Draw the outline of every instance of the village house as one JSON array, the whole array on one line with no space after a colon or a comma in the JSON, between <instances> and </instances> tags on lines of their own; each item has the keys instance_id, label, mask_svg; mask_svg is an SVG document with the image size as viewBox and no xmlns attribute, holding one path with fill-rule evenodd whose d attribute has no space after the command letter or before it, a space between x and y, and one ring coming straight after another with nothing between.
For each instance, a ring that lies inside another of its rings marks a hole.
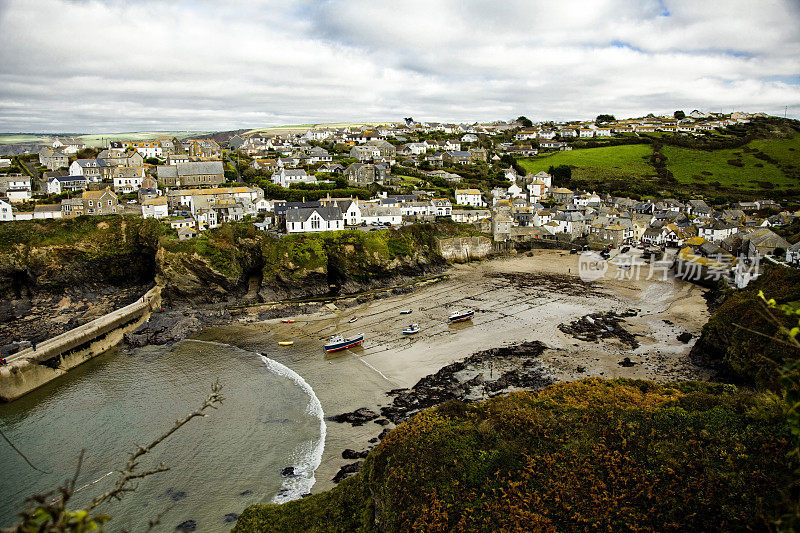
<instances>
[{"instance_id":1,"label":"village house","mask_svg":"<svg viewBox=\"0 0 800 533\"><path fill-rule=\"evenodd\" d=\"M282 168L273 174L271 180L275 184L282 186L280 187L288 188L291 184L300 183L314 183L317 181L315 177L307 174L305 170L301 169L292 169Z\"/></svg>"},{"instance_id":2,"label":"village house","mask_svg":"<svg viewBox=\"0 0 800 533\"><path fill-rule=\"evenodd\" d=\"M447 151L442 154L442 161L449 165L462 164L468 164L472 162L472 157L469 151Z\"/></svg>"},{"instance_id":3,"label":"village house","mask_svg":"<svg viewBox=\"0 0 800 533\"><path fill-rule=\"evenodd\" d=\"M112 172L113 190L118 193L124 193L122 194L138 191L141 186L144 179L144 168L122 167L115 167Z\"/></svg>"},{"instance_id":4,"label":"village house","mask_svg":"<svg viewBox=\"0 0 800 533\"><path fill-rule=\"evenodd\" d=\"M457 205L466 205L476 207L485 207L486 204L482 197L480 190L476 189L455 189L455 200Z\"/></svg>"},{"instance_id":5,"label":"village house","mask_svg":"<svg viewBox=\"0 0 800 533\"><path fill-rule=\"evenodd\" d=\"M0 197L0 221L14 221L13 209L12 205L8 198L4 197Z\"/></svg>"},{"instance_id":6,"label":"village house","mask_svg":"<svg viewBox=\"0 0 800 533\"><path fill-rule=\"evenodd\" d=\"M342 213L338 207L318 207L314 208L294 208L286 210L286 225L287 233L317 232L339 230L344 229L344 220Z\"/></svg>"},{"instance_id":7,"label":"village house","mask_svg":"<svg viewBox=\"0 0 800 533\"><path fill-rule=\"evenodd\" d=\"M447 217L451 216L452 212L452 205L448 199L444 198L439 198L431 200L431 204L435 210L432 214L438 217Z\"/></svg>"},{"instance_id":8,"label":"village house","mask_svg":"<svg viewBox=\"0 0 800 533\"><path fill-rule=\"evenodd\" d=\"M73 217L83 215L101 215L116 214L118 211L118 198L108 187L106 189L94 191L84 191L81 197L77 198L62 200L61 207L63 217Z\"/></svg>"},{"instance_id":9,"label":"village house","mask_svg":"<svg viewBox=\"0 0 800 533\"><path fill-rule=\"evenodd\" d=\"M344 176L350 185L361 186L365 186L374 183L383 183L388 174L388 169L386 165L382 164L356 163L351 163L344 171Z\"/></svg>"},{"instance_id":10,"label":"village house","mask_svg":"<svg viewBox=\"0 0 800 533\"><path fill-rule=\"evenodd\" d=\"M161 197L146 199L141 203L142 218L154 218L158 219L167 217L169 213L168 208L168 202L166 197L162 196Z\"/></svg>"},{"instance_id":11,"label":"village house","mask_svg":"<svg viewBox=\"0 0 800 533\"><path fill-rule=\"evenodd\" d=\"M491 211L484 209L474 209L470 210L464 209L452 209L451 216L453 221L461 223L473 223L491 218Z\"/></svg>"},{"instance_id":12,"label":"village house","mask_svg":"<svg viewBox=\"0 0 800 533\"><path fill-rule=\"evenodd\" d=\"M55 170L69 165L69 159L67 155L59 150L48 147L46 147L39 151L39 163L51 170Z\"/></svg>"},{"instance_id":13,"label":"village house","mask_svg":"<svg viewBox=\"0 0 800 533\"><path fill-rule=\"evenodd\" d=\"M86 147L85 143L73 137L65 137L63 138L57 138L53 141L52 146L53 148L61 151L65 154L75 154Z\"/></svg>"},{"instance_id":14,"label":"village house","mask_svg":"<svg viewBox=\"0 0 800 533\"><path fill-rule=\"evenodd\" d=\"M199 235L197 231L193 227L189 226L186 226L179 228L177 232L179 241L186 240L195 238Z\"/></svg>"},{"instance_id":15,"label":"village house","mask_svg":"<svg viewBox=\"0 0 800 533\"><path fill-rule=\"evenodd\" d=\"M168 187L205 186L217 186L225 181L222 161L189 161L191 162L179 163L175 165L157 166L157 172L158 180Z\"/></svg>"},{"instance_id":16,"label":"village house","mask_svg":"<svg viewBox=\"0 0 800 533\"><path fill-rule=\"evenodd\" d=\"M87 186L86 178L82 176L57 176L50 178L47 182L47 187L46 192L49 194L61 194L68 191L77 191L85 189Z\"/></svg>"},{"instance_id":17,"label":"village house","mask_svg":"<svg viewBox=\"0 0 800 533\"><path fill-rule=\"evenodd\" d=\"M87 182L99 182L106 178L110 171L109 165L102 159L76 159L69 167L69 171L70 175L85 177Z\"/></svg>"}]
</instances>

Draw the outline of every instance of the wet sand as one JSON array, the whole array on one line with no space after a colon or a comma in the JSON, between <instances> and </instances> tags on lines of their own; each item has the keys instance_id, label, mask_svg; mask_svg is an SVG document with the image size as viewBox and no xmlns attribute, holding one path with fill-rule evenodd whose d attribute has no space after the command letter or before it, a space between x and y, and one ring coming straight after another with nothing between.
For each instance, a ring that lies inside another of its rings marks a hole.
<instances>
[{"instance_id":1,"label":"wet sand","mask_svg":"<svg viewBox=\"0 0 800 533\"><path fill-rule=\"evenodd\" d=\"M392 389L411 387L424 376L437 372L440 368L482 350L538 339L549 347L539 358L546 372L554 381L567 381L592 376L651 379L659 382L708 378L709 372L692 364L687 355L708 316L702 288L679 280L620 280L621 271L611 262L604 278L586 285L576 275L579 256L560 251L537 250L531 257L520 255L451 267L446 280L423 287L414 292L357 304L339 302L311 315L295 316L295 324L284 324L278 319L257 322L255 315L240 318L248 327L275 340L294 339L294 349L305 354L294 369L310 381L328 416L365 407L378 411L393 400L384 393ZM329 422L325 451L313 491L318 493L334 486L331 480L342 465L353 462L341 458L342 449L364 450L384 428L371 422L357 428L345 423ZM586 343L560 331L557 326L596 312L621 311L636 310L638 315L624 319L625 328L636 336L639 346L634 349L614 338ZM319 349L333 332L347 336L363 332L366 337L363 347L327 356ZM475 309L475 317L469 323L449 324L446 317L462 309ZM419 323L421 333L405 338L400 331L411 322ZM689 344L678 341L677 336L687 331L693 337ZM626 356L634 363L632 367L618 365ZM412 315L400 315L400 310L413 309ZM359 317L354 323L347 322L351 316Z\"/></svg>"}]
</instances>

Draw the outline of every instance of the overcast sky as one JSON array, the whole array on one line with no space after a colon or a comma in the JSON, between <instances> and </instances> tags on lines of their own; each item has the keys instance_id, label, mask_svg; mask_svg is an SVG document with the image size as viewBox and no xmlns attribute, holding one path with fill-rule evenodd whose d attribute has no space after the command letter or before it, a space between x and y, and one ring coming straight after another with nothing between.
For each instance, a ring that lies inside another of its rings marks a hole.
<instances>
[{"instance_id":1,"label":"overcast sky","mask_svg":"<svg viewBox=\"0 0 800 533\"><path fill-rule=\"evenodd\" d=\"M696 109L711 111L761 111L800 117L800 1L591 0L586 2L513 0L501 2L414 0L387 1L185 0L162 1L0 0L0 132L106 132L160 130L221 130L282 124L403 119L470 122L514 118L522 113L533 120L592 118L603 112L622 117Z\"/></svg>"}]
</instances>

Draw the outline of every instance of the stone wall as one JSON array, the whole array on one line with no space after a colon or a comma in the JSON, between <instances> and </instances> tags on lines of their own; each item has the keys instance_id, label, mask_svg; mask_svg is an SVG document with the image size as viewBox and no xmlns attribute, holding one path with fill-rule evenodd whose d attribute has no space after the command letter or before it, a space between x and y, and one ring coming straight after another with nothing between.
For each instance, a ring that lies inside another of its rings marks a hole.
<instances>
[{"instance_id":1,"label":"stone wall","mask_svg":"<svg viewBox=\"0 0 800 533\"><path fill-rule=\"evenodd\" d=\"M142 299L74 329L40 343L35 351L28 348L8 357L8 365L0 368L0 401L12 401L66 373L71 369L106 351L120 342L124 334L136 328L149 318L151 311L161 305L161 287L156 286L145 294Z\"/></svg>"},{"instance_id":2,"label":"stone wall","mask_svg":"<svg viewBox=\"0 0 800 533\"><path fill-rule=\"evenodd\" d=\"M439 252L447 261L462 262L467 262L474 259L481 259L486 257L493 252L493 248L492 241L486 237L455 237L457 238L438 239L439 248Z\"/></svg>"}]
</instances>

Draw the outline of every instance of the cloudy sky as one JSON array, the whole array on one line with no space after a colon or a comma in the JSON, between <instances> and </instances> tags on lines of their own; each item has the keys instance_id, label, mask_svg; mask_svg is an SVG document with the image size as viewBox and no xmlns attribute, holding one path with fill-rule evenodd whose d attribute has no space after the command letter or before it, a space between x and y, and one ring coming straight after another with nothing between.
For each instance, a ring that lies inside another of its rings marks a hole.
<instances>
[{"instance_id":1,"label":"cloudy sky","mask_svg":"<svg viewBox=\"0 0 800 533\"><path fill-rule=\"evenodd\" d=\"M800 117L800 2L796 0L695 1L649 0L534 1L410 0L288 1L176 0L168 1L0 0L0 132L99 132L188 129L211 130L336 121L397 120L410 115L419 120L462 121L509 119L523 114L534 120L593 118L602 112L624 117L684 109L761 111Z\"/></svg>"}]
</instances>

